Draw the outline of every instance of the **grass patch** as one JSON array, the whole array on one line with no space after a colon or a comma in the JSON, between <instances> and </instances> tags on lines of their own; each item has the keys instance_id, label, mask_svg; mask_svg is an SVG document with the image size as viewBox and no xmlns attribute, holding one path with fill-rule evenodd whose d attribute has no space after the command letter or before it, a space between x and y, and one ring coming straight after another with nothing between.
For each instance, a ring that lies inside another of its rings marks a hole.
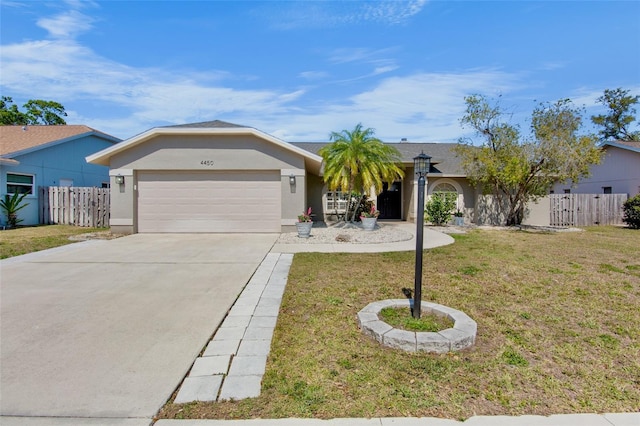
<instances>
[{"instance_id":1,"label":"grass patch","mask_svg":"<svg viewBox=\"0 0 640 426\"><path fill-rule=\"evenodd\" d=\"M436 417L462 420L474 415L545 415L582 412L635 412L640 405L640 278L636 267L640 254L637 231L615 227L593 227L581 232L553 233L477 230L456 238L456 244L424 252L423 298L464 312L479 323L476 344L465 351L443 355L405 352L384 347L357 329L357 312L372 301L403 298L402 289L414 283L414 253L374 254L299 253L294 257L259 397L240 401L189 405L189 417L222 419L303 417L324 418L365 417ZM185 416L182 406L168 403L159 414L163 419Z\"/></svg>"},{"instance_id":2,"label":"grass patch","mask_svg":"<svg viewBox=\"0 0 640 426\"><path fill-rule=\"evenodd\" d=\"M43 250L72 243L76 241L69 240L69 237L80 234L98 232L105 232L107 229L99 228L91 228L79 227L68 225L41 225L43 226L25 227L0 231L0 259L3 259L29 253Z\"/></svg>"},{"instance_id":3,"label":"grass patch","mask_svg":"<svg viewBox=\"0 0 640 426\"><path fill-rule=\"evenodd\" d=\"M442 316L422 312L419 319L413 318L409 308L400 308L388 307L382 309L379 314L380 319L395 328L399 328L404 330L420 332L438 332L453 327L454 323L449 319Z\"/></svg>"}]
</instances>

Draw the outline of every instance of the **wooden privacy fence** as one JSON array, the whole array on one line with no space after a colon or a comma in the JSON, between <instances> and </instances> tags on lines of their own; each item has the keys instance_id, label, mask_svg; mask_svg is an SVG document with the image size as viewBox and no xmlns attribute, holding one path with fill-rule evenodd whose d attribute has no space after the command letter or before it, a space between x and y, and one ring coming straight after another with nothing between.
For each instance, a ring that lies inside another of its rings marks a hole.
<instances>
[{"instance_id":1,"label":"wooden privacy fence","mask_svg":"<svg viewBox=\"0 0 640 426\"><path fill-rule=\"evenodd\" d=\"M627 198L627 194L550 194L550 226L579 226L602 225L614 225L623 224L622 220L623 212L622 207Z\"/></svg>"},{"instance_id":2,"label":"wooden privacy fence","mask_svg":"<svg viewBox=\"0 0 640 426\"><path fill-rule=\"evenodd\" d=\"M85 227L108 227L110 210L110 189L93 187L39 187L39 221L43 224L68 224Z\"/></svg>"}]
</instances>

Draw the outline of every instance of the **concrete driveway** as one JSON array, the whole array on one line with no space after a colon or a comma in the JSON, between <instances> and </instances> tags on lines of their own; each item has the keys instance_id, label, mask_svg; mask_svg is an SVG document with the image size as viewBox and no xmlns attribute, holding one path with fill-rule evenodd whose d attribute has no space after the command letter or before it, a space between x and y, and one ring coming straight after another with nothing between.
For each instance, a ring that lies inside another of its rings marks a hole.
<instances>
[{"instance_id":1,"label":"concrete driveway","mask_svg":"<svg viewBox=\"0 0 640 426\"><path fill-rule=\"evenodd\" d=\"M139 234L108 241L89 241L1 261L0 313L0 414L4 416L115 418L151 418L174 391L253 273L276 241L278 234Z\"/></svg>"}]
</instances>

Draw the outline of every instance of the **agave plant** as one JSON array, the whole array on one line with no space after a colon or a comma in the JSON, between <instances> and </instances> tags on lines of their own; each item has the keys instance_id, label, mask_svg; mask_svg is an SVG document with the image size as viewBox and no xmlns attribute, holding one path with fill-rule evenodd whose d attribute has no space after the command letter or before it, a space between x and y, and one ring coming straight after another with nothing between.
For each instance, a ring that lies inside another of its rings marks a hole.
<instances>
[{"instance_id":1,"label":"agave plant","mask_svg":"<svg viewBox=\"0 0 640 426\"><path fill-rule=\"evenodd\" d=\"M22 203L27 194L26 193L20 194L16 192L11 196L6 193L4 200L0 200L0 208L6 211L7 217L7 223L10 228L15 228L17 224L23 221L22 219L18 219L17 212L23 208L29 205L28 203Z\"/></svg>"}]
</instances>

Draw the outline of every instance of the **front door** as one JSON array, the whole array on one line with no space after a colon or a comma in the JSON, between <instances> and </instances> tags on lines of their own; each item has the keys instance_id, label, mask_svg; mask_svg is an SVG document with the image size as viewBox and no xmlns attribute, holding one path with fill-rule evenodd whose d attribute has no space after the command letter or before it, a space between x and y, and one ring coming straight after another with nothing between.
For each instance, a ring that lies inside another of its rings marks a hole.
<instances>
[{"instance_id":1,"label":"front door","mask_svg":"<svg viewBox=\"0 0 640 426\"><path fill-rule=\"evenodd\" d=\"M402 219L401 208L401 182L399 181L389 185L384 182L383 191L377 196L377 208L380 212L379 219Z\"/></svg>"}]
</instances>

